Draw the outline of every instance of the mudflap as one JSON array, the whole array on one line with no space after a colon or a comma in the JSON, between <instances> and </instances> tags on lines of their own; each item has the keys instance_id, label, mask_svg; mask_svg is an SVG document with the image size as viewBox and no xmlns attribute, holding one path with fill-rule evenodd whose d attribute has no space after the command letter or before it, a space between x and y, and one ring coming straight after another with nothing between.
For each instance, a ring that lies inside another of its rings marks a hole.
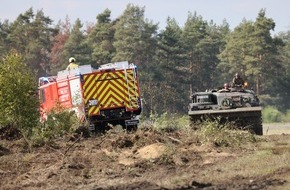
<instances>
[{"instance_id":1,"label":"mudflap","mask_svg":"<svg viewBox=\"0 0 290 190\"><path fill-rule=\"evenodd\" d=\"M139 119L132 119L128 120L125 120L125 129L128 131L136 131L138 127L139 121Z\"/></svg>"}]
</instances>

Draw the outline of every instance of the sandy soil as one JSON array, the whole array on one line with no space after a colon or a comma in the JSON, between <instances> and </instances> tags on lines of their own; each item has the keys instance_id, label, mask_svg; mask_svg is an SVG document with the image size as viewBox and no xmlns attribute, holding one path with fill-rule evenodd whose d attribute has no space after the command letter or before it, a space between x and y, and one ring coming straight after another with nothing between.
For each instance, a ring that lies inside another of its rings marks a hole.
<instances>
[{"instance_id":1,"label":"sandy soil","mask_svg":"<svg viewBox=\"0 0 290 190\"><path fill-rule=\"evenodd\" d=\"M266 123L264 124L263 125L263 133L264 135L279 134L279 135L282 134L290 134L290 123Z\"/></svg>"}]
</instances>

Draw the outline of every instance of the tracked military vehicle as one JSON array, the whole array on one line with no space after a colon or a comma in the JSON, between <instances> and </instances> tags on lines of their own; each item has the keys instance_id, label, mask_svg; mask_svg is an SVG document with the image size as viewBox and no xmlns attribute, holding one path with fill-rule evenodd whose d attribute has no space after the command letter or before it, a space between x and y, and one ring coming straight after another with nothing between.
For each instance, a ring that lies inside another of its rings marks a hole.
<instances>
[{"instance_id":1,"label":"tracked military vehicle","mask_svg":"<svg viewBox=\"0 0 290 190\"><path fill-rule=\"evenodd\" d=\"M204 120L210 119L211 120L217 120L224 123L228 121L229 122L234 122L236 127L243 129L247 129L253 133L259 135L263 135L262 120L261 113L262 109L258 98L255 94L253 90L246 89L241 87L234 87L234 88L214 90L210 90L203 92L198 92L194 93L191 97L191 102L189 105L189 109L188 114L193 125Z\"/></svg>"}]
</instances>

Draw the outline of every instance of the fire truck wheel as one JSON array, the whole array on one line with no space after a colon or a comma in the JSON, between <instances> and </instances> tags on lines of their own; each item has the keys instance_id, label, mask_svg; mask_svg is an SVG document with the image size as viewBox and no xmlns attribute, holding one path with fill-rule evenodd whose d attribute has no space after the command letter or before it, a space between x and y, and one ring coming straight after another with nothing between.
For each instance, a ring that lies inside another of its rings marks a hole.
<instances>
[{"instance_id":1,"label":"fire truck wheel","mask_svg":"<svg viewBox=\"0 0 290 190\"><path fill-rule=\"evenodd\" d=\"M79 126L75 131L75 133L76 133L83 136L85 138L89 138L90 136L90 132L88 127L83 126Z\"/></svg>"},{"instance_id":2,"label":"fire truck wheel","mask_svg":"<svg viewBox=\"0 0 290 190\"><path fill-rule=\"evenodd\" d=\"M137 127L138 129L137 125L132 125L123 127L126 131L130 132L134 132L137 131Z\"/></svg>"}]
</instances>

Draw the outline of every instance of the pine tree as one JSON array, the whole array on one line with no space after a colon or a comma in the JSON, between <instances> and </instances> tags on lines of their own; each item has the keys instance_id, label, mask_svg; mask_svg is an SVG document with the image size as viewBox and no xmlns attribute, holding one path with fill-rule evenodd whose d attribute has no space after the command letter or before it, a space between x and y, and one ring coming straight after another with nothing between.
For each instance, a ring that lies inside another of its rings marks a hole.
<instances>
[{"instance_id":1,"label":"pine tree","mask_svg":"<svg viewBox=\"0 0 290 190\"><path fill-rule=\"evenodd\" d=\"M157 40L156 54L154 57L153 64L151 64L147 71L148 71L146 76L144 79L144 87L142 88L144 92L144 97L146 101L146 105L151 112L161 113L166 112L170 113L174 113L182 111L183 107L180 105L184 105L184 92L183 77L184 71L183 66L181 37L182 31L175 20L175 19L168 18L166 28L158 35Z\"/></svg>"},{"instance_id":2,"label":"pine tree","mask_svg":"<svg viewBox=\"0 0 290 190\"><path fill-rule=\"evenodd\" d=\"M86 36L84 32L82 29L83 26L80 20L81 19L77 19L74 24L70 33L70 35L64 46L63 55L63 57L65 57L68 64L68 61L70 57L74 57L79 65L91 64L91 59L90 54L91 56L91 50L88 45L86 41Z\"/></svg>"},{"instance_id":3,"label":"pine tree","mask_svg":"<svg viewBox=\"0 0 290 190\"><path fill-rule=\"evenodd\" d=\"M8 53L10 45L8 38L8 37L10 33L10 25L11 25L8 20L7 20L2 23L0 21L0 58Z\"/></svg>"},{"instance_id":4,"label":"pine tree","mask_svg":"<svg viewBox=\"0 0 290 190\"><path fill-rule=\"evenodd\" d=\"M94 67L98 67L99 65L112 62L112 59L115 53L115 49L113 46L115 29L114 26L114 22L112 22L110 18L111 12L108 8L105 11L97 16L97 24L94 26L92 31L87 38L89 46L92 48L92 59L93 65Z\"/></svg>"},{"instance_id":5,"label":"pine tree","mask_svg":"<svg viewBox=\"0 0 290 190\"><path fill-rule=\"evenodd\" d=\"M56 75L57 72L67 67L68 61L67 57L64 54L64 46L68 39L69 39L71 27L70 21L68 17L65 18L67 19L63 22L60 21L57 25L56 27L57 33L53 39L52 40L52 45L50 59L50 63L51 63L50 67L50 71L51 75Z\"/></svg>"},{"instance_id":6,"label":"pine tree","mask_svg":"<svg viewBox=\"0 0 290 190\"><path fill-rule=\"evenodd\" d=\"M189 92L192 93L194 89L195 90L204 90L204 81L202 78L202 70L205 69L205 64L203 56L204 56L204 52L202 42L206 39L207 35L206 31L207 23L203 20L201 16L197 16L197 14L191 15L193 14L189 13L188 17L183 30L184 30L182 38L186 52L186 59L188 71L189 71L187 75L189 80L190 85L189 86Z\"/></svg>"},{"instance_id":7,"label":"pine tree","mask_svg":"<svg viewBox=\"0 0 290 190\"><path fill-rule=\"evenodd\" d=\"M114 37L115 40L113 44L116 49L116 53L112 61L126 61L133 62L139 64L145 61L151 55L152 51L152 39L157 29L157 25L155 25L151 22L146 22L144 18L144 8L140 8L140 7L129 4L123 14L119 17L115 27L116 27L116 31Z\"/></svg>"},{"instance_id":8,"label":"pine tree","mask_svg":"<svg viewBox=\"0 0 290 190\"><path fill-rule=\"evenodd\" d=\"M38 75L36 76L41 76L46 75L49 70L49 59L51 44L50 38L54 35L55 30L51 27L52 21L49 17L45 16L42 10L39 11L34 15L32 7L23 14L20 14L16 20L12 24L10 28L12 33L9 35L9 39L11 46L11 48L17 50L20 54L21 52L29 64L28 66Z\"/></svg>"},{"instance_id":9,"label":"pine tree","mask_svg":"<svg viewBox=\"0 0 290 190\"><path fill-rule=\"evenodd\" d=\"M257 94L264 93L271 83L269 79L279 75L279 69L281 69L281 64L278 58L278 54L277 47L274 40L271 36L270 31L274 29L275 25L273 20L265 17L265 10L262 9L259 13L257 18L255 22L249 21L244 20L239 26L235 28L228 41L225 50L220 54L220 58L223 64L223 67L227 67L229 72L233 76L235 72L240 72L250 83L252 87L256 86L256 90ZM268 72L270 68L271 72Z\"/></svg>"}]
</instances>

